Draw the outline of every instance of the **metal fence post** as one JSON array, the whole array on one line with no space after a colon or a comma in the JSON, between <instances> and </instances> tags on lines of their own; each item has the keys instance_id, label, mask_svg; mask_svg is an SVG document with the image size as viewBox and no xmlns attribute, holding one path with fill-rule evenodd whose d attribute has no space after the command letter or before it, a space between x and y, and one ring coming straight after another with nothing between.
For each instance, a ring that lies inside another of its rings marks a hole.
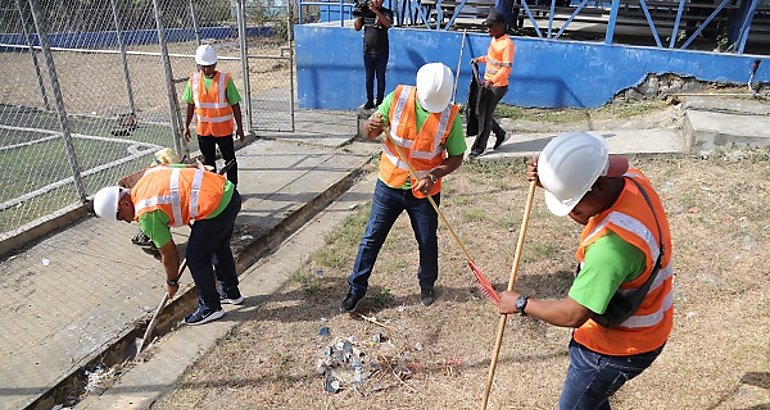
<instances>
[{"instance_id":1,"label":"metal fence post","mask_svg":"<svg viewBox=\"0 0 770 410\"><path fill-rule=\"evenodd\" d=\"M243 73L245 101L245 112L246 120L241 122L247 124L245 132L250 132L252 129L251 117L252 119L251 102L250 77L248 59L248 55L246 37L245 8L245 4L244 0L238 0L237 6L238 18L238 24L240 48L241 66Z\"/></svg>"},{"instance_id":2,"label":"metal fence post","mask_svg":"<svg viewBox=\"0 0 770 410\"><path fill-rule=\"evenodd\" d=\"M125 79L125 83L131 114L136 118L136 111L132 88L124 38L122 32L120 21L119 11L117 5L117 0L111 0L117 39L119 44Z\"/></svg>"},{"instance_id":3,"label":"metal fence post","mask_svg":"<svg viewBox=\"0 0 770 410\"><path fill-rule=\"evenodd\" d=\"M173 76L165 34L165 29L162 20L162 16L158 0L153 0L153 4L156 23L163 64L169 109L173 139L174 150L179 157L189 156L189 149L180 132L180 126L182 122L180 117L178 101L177 102L176 92L173 81Z\"/></svg>"},{"instance_id":4,"label":"metal fence post","mask_svg":"<svg viewBox=\"0 0 770 410\"><path fill-rule=\"evenodd\" d=\"M22 0L16 0L16 2L20 17L20 21L23 35L27 43L32 60L35 72L45 109L50 111L50 107L42 76L40 70L33 42L27 28L27 21L22 4Z\"/></svg>"},{"instance_id":5,"label":"metal fence post","mask_svg":"<svg viewBox=\"0 0 770 410\"><path fill-rule=\"evenodd\" d=\"M196 40L196 45L199 46L201 45L201 38L199 29L197 21L197 17L193 0L189 0L190 15L191 19Z\"/></svg>"},{"instance_id":6,"label":"metal fence post","mask_svg":"<svg viewBox=\"0 0 770 410\"><path fill-rule=\"evenodd\" d=\"M295 112L294 89L294 72L295 68L294 64L293 27L293 1L287 1L286 3L288 8L287 17L287 38L289 46L290 95L291 128L291 132L295 132Z\"/></svg>"},{"instance_id":7,"label":"metal fence post","mask_svg":"<svg viewBox=\"0 0 770 410\"><path fill-rule=\"evenodd\" d=\"M47 68L56 106L56 109L62 132L62 134L77 193L81 201L86 201L86 194L81 176L81 169L78 163L70 131L61 91L55 67L48 40L42 15L35 0L28 0L32 13L33 20L35 25Z\"/></svg>"}]
</instances>

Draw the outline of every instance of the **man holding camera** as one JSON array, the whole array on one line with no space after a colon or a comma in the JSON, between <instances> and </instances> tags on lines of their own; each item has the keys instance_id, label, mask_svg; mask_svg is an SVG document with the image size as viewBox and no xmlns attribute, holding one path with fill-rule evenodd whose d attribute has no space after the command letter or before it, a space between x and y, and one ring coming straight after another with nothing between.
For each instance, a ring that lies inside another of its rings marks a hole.
<instances>
[{"instance_id":1,"label":"man holding camera","mask_svg":"<svg viewBox=\"0 0 770 410\"><path fill-rule=\"evenodd\" d=\"M385 89L385 70L387 65L389 53L389 42L387 30L391 27L393 15L392 11L382 6L383 0L357 0L353 14L356 18L354 24L355 31L359 31L364 27L364 62L366 73L366 84L367 100L363 107L365 109L371 109L380 104L383 100ZM375 74L377 78L377 98L375 104L373 87Z\"/></svg>"}]
</instances>

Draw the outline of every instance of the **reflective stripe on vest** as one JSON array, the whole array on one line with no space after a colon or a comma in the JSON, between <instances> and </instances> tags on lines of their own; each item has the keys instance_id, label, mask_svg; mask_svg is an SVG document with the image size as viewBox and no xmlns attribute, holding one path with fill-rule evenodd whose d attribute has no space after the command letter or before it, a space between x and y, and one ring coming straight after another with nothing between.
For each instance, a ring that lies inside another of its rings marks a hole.
<instances>
[{"instance_id":1,"label":"reflective stripe on vest","mask_svg":"<svg viewBox=\"0 0 770 410\"><path fill-rule=\"evenodd\" d=\"M144 181L136 182L140 190L147 184L164 184L153 174L163 171L168 172L167 189L155 189L157 194L136 199L134 204L136 219L142 214L157 209L165 210L171 218L170 225L175 227L182 226L194 221L200 217L206 218L218 205L221 198L208 198L201 208L203 199L201 194L204 183L205 169L196 168L189 183L189 195L185 209L183 202L183 196L181 181L182 170L193 170L189 168L174 168L158 166L148 169L143 176Z\"/></svg>"},{"instance_id":2,"label":"reflective stripe on vest","mask_svg":"<svg viewBox=\"0 0 770 410\"><path fill-rule=\"evenodd\" d=\"M230 74L217 71L212 79L212 87L207 91L205 88L204 75L199 71L191 74L190 81L190 86L193 92L193 98L195 105L196 127L197 135L230 136L234 131L234 127L233 122L234 118L232 108L228 102L226 93L227 85L230 80Z\"/></svg>"},{"instance_id":3,"label":"reflective stripe on vest","mask_svg":"<svg viewBox=\"0 0 770 410\"><path fill-rule=\"evenodd\" d=\"M662 231L660 235L666 248L660 268L644 300L635 313L618 327L609 329L602 327L590 319L574 332L574 337L577 342L596 352L612 355L628 355L642 353L656 349L664 344L671 330L673 317L673 271L671 262L670 237L667 219L659 198L655 193L648 179L638 169L630 169L625 178L634 178L644 188L655 207L655 212ZM650 275L660 252L658 229L649 206L634 184L627 180L619 198L609 210L592 218L581 235L581 245L577 252L578 261L582 263L586 248L609 231L641 250L645 254L646 264L645 271L635 279L621 284L618 290L621 294L627 294L641 287Z\"/></svg>"},{"instance_id":4,"label":"reflective stripe on vest","mask_svg":"<svg viewBox=\"0 0 770 410\"><path fill-rule=\"evenodd\" d=\"M647 253L651 255L652 261L656 260L660 252L657 238L643 223L629 215L617 211L611 213L599 224L590 232L582 242L586 244L592 242L597 234L604 231L608 224L612 223L628 231L632 232L641 238L648 247Z\"/></svg>"},{"instance_id":5,"label":"reflective stripe on vest","mask_svg":"<svg viewBox=\"0 0 770 410\"><path fill-rule=\"evenodd\" d=\"M390 187L401 187L409 177L409 166L401 160L396 151L396 146L407 157L419 178L423 177L443 162L446 157L444 144L449 134L458 109L457 105L451 104L441 113L429 113L421 129L417 131L416 112L417 101L415 87L399 85L394 92L393 102L390 108L389 119L391 124L390 132L393 142L386 139L380 161L380 178ZM441 190L441 178L432 187L430 195L434 195ZM419 198L425 197L422 193L414 192L415 196ZM413 187L417 181L412 181Z\"/></svg>"}]
</instances>

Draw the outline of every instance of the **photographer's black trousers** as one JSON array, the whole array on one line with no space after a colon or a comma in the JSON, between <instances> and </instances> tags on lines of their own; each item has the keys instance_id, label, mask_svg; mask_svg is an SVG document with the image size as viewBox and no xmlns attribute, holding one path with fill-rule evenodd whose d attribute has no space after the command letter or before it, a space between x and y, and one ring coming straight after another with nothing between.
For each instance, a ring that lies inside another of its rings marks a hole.
<instances>
[{"instance_id":1,"label":"photographer's black trousers","mask_svg":"<svg viewBox=\"0 0 770 410\"><path fill-rule=\"evenodd\" d=\"M377 97L376 104L379 105L382 101L384 97L385 87L385 73L388 60L388 53L364 53L364 62L366 73L366 82L367 102L374 103L374 78L376 73L377 81Z\"/></svg>"}]
</instances>

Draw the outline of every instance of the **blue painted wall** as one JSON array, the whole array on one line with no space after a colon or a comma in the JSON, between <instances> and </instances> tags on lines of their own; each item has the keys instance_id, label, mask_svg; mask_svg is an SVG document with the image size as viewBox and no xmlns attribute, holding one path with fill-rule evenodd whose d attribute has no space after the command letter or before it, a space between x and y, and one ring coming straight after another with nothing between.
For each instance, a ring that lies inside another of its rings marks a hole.
<instances>
[{"instance_id":1,"label":"blue painted wall","mask_svg":"<svg viewBox=\"0 0 770 410\"><path fill-rule=\"evenodd\" d=\"M770 83L770 59L766 56L735 55L629 46L596 44L515 37L516 54L508 92L502 102L523 107L574 107L593 108L607 103L618 91L637 85L650 73L669 73L695 77L701 80L746 84L749 76L751 63L759 57L763 61L754 81ZM354 109L365 102L365 75L362 56L362 34L349 27L325 27L313 25L297 25L295 31L298 100L300 108L341 109ZM386 76L388 93L398 84L413 84L417 69L426 62L441 61L456 71L463 33L394 28L390 32L390 54ZM482 33L468 34L463 54L456 102L467 101L467 89L470 82L470 58L486 54L490 38Z\"/></svg>"}]
</instances>

